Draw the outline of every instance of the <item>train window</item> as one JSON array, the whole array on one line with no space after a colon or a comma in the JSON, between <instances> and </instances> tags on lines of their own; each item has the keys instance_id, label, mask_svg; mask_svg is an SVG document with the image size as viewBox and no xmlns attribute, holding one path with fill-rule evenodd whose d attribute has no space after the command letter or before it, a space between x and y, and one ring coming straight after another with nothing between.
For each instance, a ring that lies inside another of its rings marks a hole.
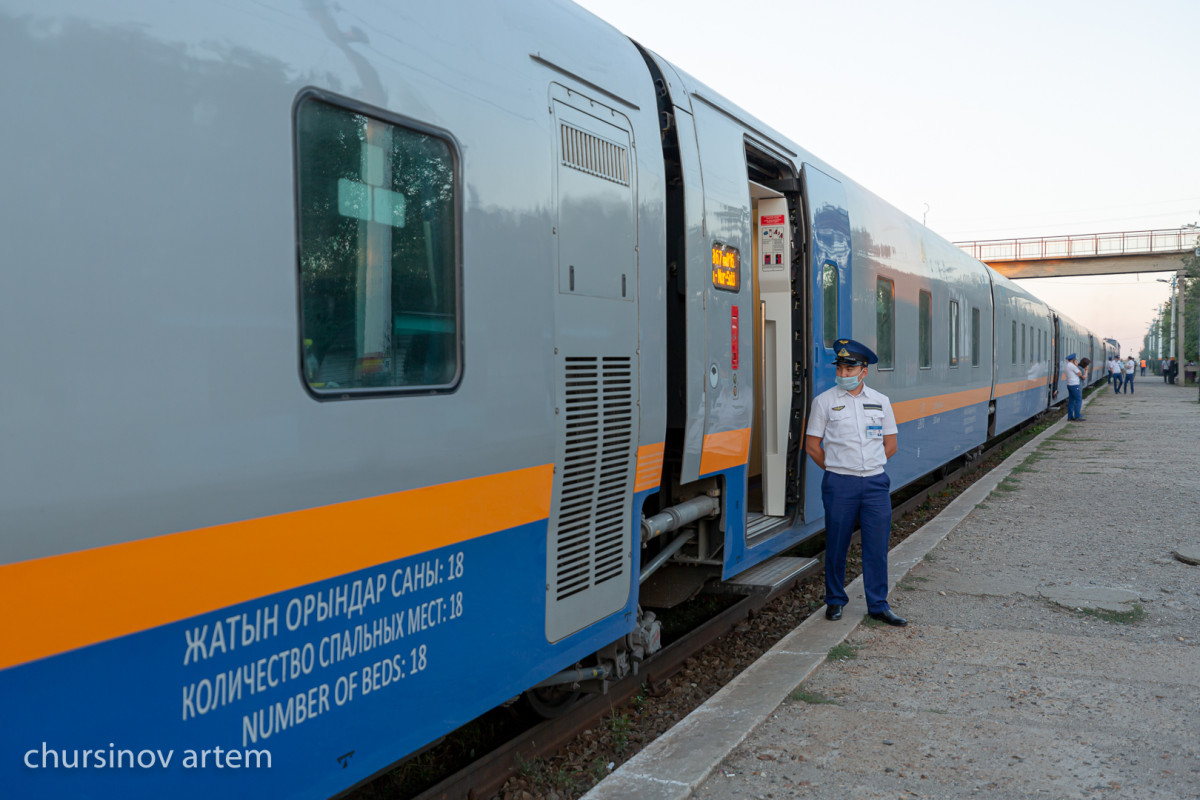
<instances>
[{"instance_id":1,"label":"train window","mask_svg":"<svg viewBox=\"0 0 1200 800\"><path fill-rule=\"evenodd\" d=\"M972 366L977 368L980 364L980 348L981 320L980 309L972 307L972 330L971 334Z\"/></svg>"},{"instance_id":2,"label":"train window","mask_svg":"<svg viewBox=\"0 0 1200 800\"><path fill-rule=\"evenodd\" d=\"M922 290L919 294L919 334L918 338L919 350L919 369L929 369L932 365L932 298L931 293Z\"/></svg>"},{"instance_id":3,"label":"train window","mask_svg":"<svg viewBox=\"0 0 1200 800\"><path fill-rule=\"evenodd\" d=\"M894 316L895 302L893 281L877 277L877 343L878 369L894 369Z\"/></svg>"},{"instance_id":4,"label":"train window","mask_svg":"<svg viewBox=\"0 0 1200 800\"><path fill-rule=\"evenodd\" d=\"M957 301L949 301L949 365L956 368L958 364L960 334L959 327L959 306Z\"/></svg>"},{"instance_id":5,"label":"train window","mask_svg":"<svg viewBox=\"0 0 1200 800\"><path fill-rule=\"evenodd\" d=\"M461 362L456 163L455 151L446 138L349 110L309 96L297 103L296 136L303 377L317 394L376 393L380 391L450 389L458 380Z\"/></svg>"},{"instance_id":6,"label":"train window","mask_svg":"<svg viewBox=\"0 0 1200 800\"><path fill-rule=\"evenodd\" d=\"M1017 364L1017 322L1013 319L1012 326L1011 351L1012 363Z\"/></svg>"},{"instance_id":7,"label":"train window","mask_svg":"<svg viewBox=\"0 0 1200 800\"><path fill-rule=\"evenodd\" d=\"M1021 362L1022 364L1026 363L1026 343L1027 339L1026 326L1023 322L1021 325Z\"/></svg>"},{"instance_id":8,"label":"train window","mask_svg":"<svg viewBox=\"0 0 1200 800\"><path fill-rule=\"evenodd\" d=\"M823 267L822 276L823 316L823 332L824 344L826 348L832 348L834 342L838 337L838 299L839 283L837 266L831 262L826 262Z\"/></svg>"}]
</instances>

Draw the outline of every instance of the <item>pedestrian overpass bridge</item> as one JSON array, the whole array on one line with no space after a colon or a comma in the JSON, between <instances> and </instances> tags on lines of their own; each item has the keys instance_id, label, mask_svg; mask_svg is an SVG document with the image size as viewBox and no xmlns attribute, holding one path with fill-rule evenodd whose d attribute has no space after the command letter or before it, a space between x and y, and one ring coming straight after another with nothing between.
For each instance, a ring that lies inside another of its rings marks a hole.
<instances>
[{"instance_id":1,"label":"pedestrian overpass bridge","mask_svg":"<svg viewBox=\"0 0 1200 800\"><path fill-rule=\"evenodd\" d=\"M1194 226L1176 229L1105 233L1095 234L956 242L957 246L1011 279L1176 271L1183 268L1182 258L1200 250L1197 239L1200 229Z\"/></svg>"}]
</instances>

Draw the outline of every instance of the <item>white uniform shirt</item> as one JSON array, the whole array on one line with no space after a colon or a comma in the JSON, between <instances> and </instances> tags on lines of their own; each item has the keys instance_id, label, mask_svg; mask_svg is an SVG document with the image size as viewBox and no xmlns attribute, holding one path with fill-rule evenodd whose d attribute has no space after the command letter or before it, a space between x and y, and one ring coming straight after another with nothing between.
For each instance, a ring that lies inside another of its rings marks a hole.
<instances>
[{"instance_id":1,"label":"white uniform shirt","mask_svg":"<svg viewBox=\"0 0 1200 800\"><path fill-rule=\"evenodd\" d=\"M1073 363L1068 361L1066 364L1066 382L1068 386L1076 386L1080 385L1081 370Z\"/></svg>"},{"instance_id":2,"label":"white uniform shirt","mask_svg":"<svg viewBox=\"0 0 1200 800\"><path fill-rule=\"evenodd\" d=\"M867 386L856 396L836 386L815 397L813 401L805 435L823 438L826 470L839 474L865 477L882 473L887 459L884 452L883 436L897 433L898 429L889 398Z\"/></svg>"},{"instance_id":3,"label":"white uniform shirt","mask_svg":"<svg viewBox=\"0 0 1200 800\"><path fill-rule=\"evenodd\" d=\"M1131 359L1126 361L1124 370L1125 374L1132 375L1134 371L1135 366L1135 362Z\"/></svg>"}]
</instances>

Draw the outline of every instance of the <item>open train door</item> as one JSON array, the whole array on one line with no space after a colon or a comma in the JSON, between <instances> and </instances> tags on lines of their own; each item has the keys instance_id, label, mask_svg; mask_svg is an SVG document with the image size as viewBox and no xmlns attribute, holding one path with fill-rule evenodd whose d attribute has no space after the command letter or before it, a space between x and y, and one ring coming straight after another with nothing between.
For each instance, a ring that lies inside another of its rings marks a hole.
<instances>
[{"instance_id":1,"label":"open train door","mask_svg":"<svg viewBox=\"0 0 1200 800\"><path fill-rule=\"evenodd\" d=\"M791 526L796 520L800 461L794 444L799 441L807 398L805 381L806 279L803 254L806 237L800 182L789 164L748 142L746 152L753 225L753 281L754 393L756 399L752 427L748 476L746 544L752 546L762 539Z\"/></svg>"},{"instance_id":2,"label":"open train door","mask_svg":"<svg viewBox=\"0 0 1200 800\"><path fill-rule=\"evenodd\" d=\"M1059 380L1061 364L1060 316L1054 312L1053 316L1052 329L1053 350L1052 365L1051 403L1057 402L1059 393Z\"/></svg>"}]
</instances>

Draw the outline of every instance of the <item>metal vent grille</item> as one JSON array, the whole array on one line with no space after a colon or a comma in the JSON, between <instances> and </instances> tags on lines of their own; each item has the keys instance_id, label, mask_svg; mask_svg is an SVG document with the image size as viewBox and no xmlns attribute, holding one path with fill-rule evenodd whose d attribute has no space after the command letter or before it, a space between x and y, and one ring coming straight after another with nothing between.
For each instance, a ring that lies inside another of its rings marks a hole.
<instances>
[{"instance_id":1,"label":"metal vent grille","mask_svg":"<svg viewBox=\"0 0 1200 800\"><path fill-rule=\"evenodd\" d=\"M627 497L633 439L633 414L632 359L628 357L567 357L565 363L566 407L565 411L566 443L556 551L556 600L561 600L622 575L625 553Z\"/></svg>"},{"instance_id":2,"label":"metal vent grille","mask_svg":"<svg viewBox=\"0 0 1200 800\"><path fill-rule=\"evenodd\" d=\"M627 148L610 142L592 134L564 123L560 123L562 142L562 163L583 172L626 186L630 184Z\"/></svg>"}]
</instances>

